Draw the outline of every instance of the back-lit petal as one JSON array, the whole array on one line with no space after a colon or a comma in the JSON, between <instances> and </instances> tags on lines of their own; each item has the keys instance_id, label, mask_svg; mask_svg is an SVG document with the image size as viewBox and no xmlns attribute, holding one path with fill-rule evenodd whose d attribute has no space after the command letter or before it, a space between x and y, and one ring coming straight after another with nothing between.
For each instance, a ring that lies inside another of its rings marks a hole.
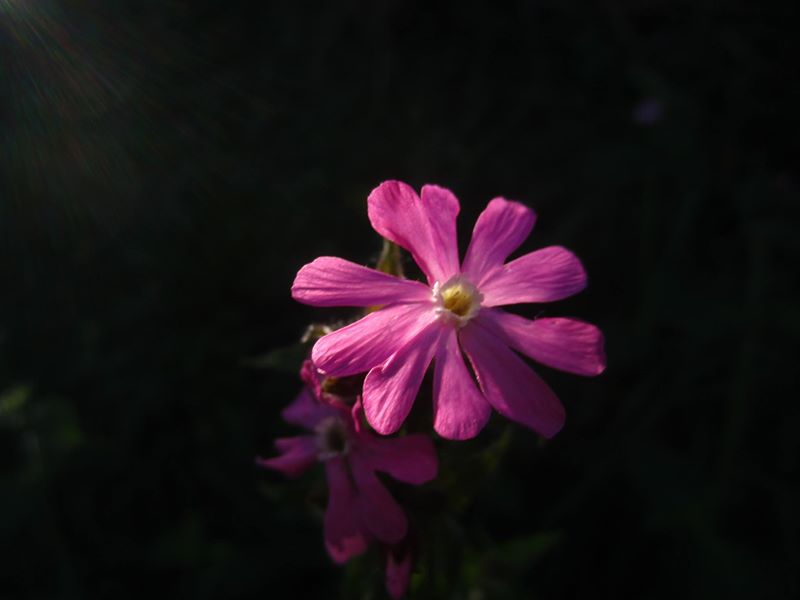
<instances>
[{"instance_id":1,"label":"back-lit petal","mask_svg":"<svg viewBox=\"0 0 800 600\"><path fill-rule=\"evenodd\" d=\"M438 460L432 440L428 436L421 434L413 434L394 438L377 438L371 436L362 440L360 452L364 460L375 470L383 472L400 481L416 485L420 485L435 478L438 470Z\"/></svg>"},{"instance_id":2,"label":"back-lit petal","mask_svg":"<svg viewBox=\"0 0 800 600\"><path fill-rule=\"evenodd\" d=\"M599 375L605 370L606 362L603 333L595 326L579 320L566 318L542 318L531 320L500 310L486 309L480 313L477 321L502 339L504 343L535 360L550 367L580 375L591 376Z\"/></svg>"},{"instance_id":3,"label":"back-lit petal","mask_svg":"<svg viewBox=\"0 0 800 600\"><path fill-rule=\"evenodd\" d=\"M293 402L283 409L281 415L286 422L303 427L307 429L312 429L322 420L327 417L339 414L337 410L331 406L323 403L318 400L310 389L304 388Z\"/></svg>"},{"instance_id":4,"label":"back-lit petal","mask_svg":"<svg viewBox=\"0 0 800 600\"><path fill-rule=\"evenodd\" d=\"M580 260L570 251L558 246L551 246L525 255L503 266L503 268L495 271L481 283L480 290L484 297L482 304L486 307L525 303L551 302L574 295L586 287L586 275Z\"/></svg>"},{"instance_id":5,"label":"back-lit petal","mask_svg":"<svg viewBox=\"0 0 800 600\"><path fill-rule=\"evenodd\" d=\"M501 267L510 254L522 244L531 232L535 221L535 214L531 209L520 203L500 198L494 198L479 216L474 228L472 236L463 264L462 272L470 281L479 286L484 277Z\"/></svg>"},{"instance_id":6,"label":"back-lit petal","mask_svg":"<svg viewBox=\"0 0 800 600\"><path fill-rule=\"evenodd\" d=\"M356 486L358 496L357 507L362 523L377 539L386 543L396 543L404 537L407 531L407 518L402 508L379 480L368 464L357 455L352 455L350 461L351 473Z\"/></svg>"},{"instance_id":7,"label":"back-lit petal","mask_svg":"<svg viewBox=\"0 0 800 600\"><path fill-rule=\"evenodd\" d=\"M444 333L444 341L439 345L434 364L433 395L434 429L438 434L447 439L460 440L474 438L487 423L491 413L491 407L477 386L468 370L461 353L455 328Z\"/></svg>"},{"instance_id":8,"label":"back-lit petal","mask_svg":"<svg viewBox=\"0 0 800 600\"><path fill-rule=\"evenodd\" d=\"M267 459L258 458L256 462L260 466L278 471L293 477L300 475L318 461L318 449L315 436L298 436L296 437L276 439L275 444L281 455Z\"/></svg>"},{"instance_id":9,"label":"back-lit petal","mask_svg":"<svg viewBox=\"0 0 800 600\"><path fill-rule=\"evenodd\" d=\"M409 413L426 371L435 353L443 327L439 322L433 322L418 335L412 338L402 347L383 365L370 370L364 382L363 393L363 405L366 418L370 425L379 433L386 435L396 432L400 427Z\"/></svg>"},{"instance_id":10,"label":"back-lit petal","mask_svg":"<svg viewBox=\"0 0 800 600\"><path fill-rule=\"evenodd\" d=\"M324 535L326 547L333 560L338 563L342 563L366 550L368 543L367 533L363 528L358 510L358 497L354 486L351 480L347 465L342 458L334 458L325 463L329 494L328 502L324 519Z\"/></svg>"},{"instance_id":11,"label":"back-lit petal","mask_svg":"<svg viewBox=\"0 0 800 600\"><path fill-rule=\"evenodd\" d=\"M530 367L498 338L473 321L461 330L459 336L460 342L472 365L483 393L489 402L500 414L529 427L548 438L553 436L562 428L565 418L564 408L554 393L541 378L532 371Z\"/></svg>"},{"instance_id":12,"label":"back-lit petal","mask_svg":"<svg viewBox=\"0 0 800 600\"><path fill-rule=\"evenodd\" d=\"M460 208L458 201L450 191L434 185L427 185L422 188L421 199L408 184L397 181L386 181L373 190L368 199L368 213L371 224L379 234L409 251L432 285L436 281L444 282L459 271L458 251L455 222Z\"/></svg>"},{"instance_id":13,"label":"back-lit petal","mask_svg":"<svg viewBox=\"0 0 800 600\"><path fill-rule=\"evenodd\" d=\"M433 312L428 305L416 304L404 304L386 307L371 313L354 323L325 335L316 342L312 350L312 359L316 367L328 375L340 377L365 372L384 362L423 326L434 318Z\"/></svg>"},{"instance_id":14,"label":"back-lit petal","mask_svg":"<svg viewBox=\"0 0 800 600\"><path fill-rule=\"evenodd\" d=\"M319 257L299 270L292 287L292 297L298 301L315 306L350 306L361 307L391 304L401 302L422 302L430 300L430 289L420 282L399 278L336 257Z\"/></svg>"}]
</instances>

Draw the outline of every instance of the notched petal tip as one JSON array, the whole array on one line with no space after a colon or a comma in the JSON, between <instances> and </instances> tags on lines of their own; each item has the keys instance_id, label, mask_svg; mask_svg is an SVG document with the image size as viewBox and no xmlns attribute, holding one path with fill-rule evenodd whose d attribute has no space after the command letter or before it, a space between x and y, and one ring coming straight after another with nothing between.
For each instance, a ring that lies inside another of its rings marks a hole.
<instances>
[{"instance_id":1,"label":"notched petal tip","mask_svg":"<svg viewBox=\"0 0 800 600\"><path fill-rule=\"evenodd\" d=\"M412 202L419 198L415 190L407 183L397 180L386 180L374 188L370 193L367 199L368 207L368 212L372 209L377 209L380 205L385 203Z\"/></svg>"},{"instance_id":2,"label":"notched petal tip","mask_svg":"<svg viewBox=\"0 0 800 600\"><path fill-rule=\"evenodd\" d=\"M512 216L514 220L519 220L521 223L521 229L527 232L524 237L529 235L537 216L535 211L525 204L519 201L507 198L503 196L498 196L489 201L486 208L495 211L506 213Z\"/></svg>"},{"instance_id":3,"label":"notched petal tip","mask_svg":"<svg viewBox=\"0 0 800 600\"><path fill-rule=\"evenodd\" d=\"M409 251L431 284L435 281L445 281L458 272L458 254L455 222L459 207L458 201L449 190L431 185L423 186L422 198L407 184L391 179L379 185L368 197L368 217L375 231L383 237Z\"/></svg>"},{"instance_id":4,"label":"notched petal tip","mask_svg":"<svg viewBox=\"0 0 800 600\"><path fill-rule=\"evenodd\" d=\"M441 207L446 207L448 212L454 217L458 215L460 211L460 203L455 195L450 189L434 184L426 184L421 187L420 195L423 202L437 204Z\"/></svg>"}]
</instances>

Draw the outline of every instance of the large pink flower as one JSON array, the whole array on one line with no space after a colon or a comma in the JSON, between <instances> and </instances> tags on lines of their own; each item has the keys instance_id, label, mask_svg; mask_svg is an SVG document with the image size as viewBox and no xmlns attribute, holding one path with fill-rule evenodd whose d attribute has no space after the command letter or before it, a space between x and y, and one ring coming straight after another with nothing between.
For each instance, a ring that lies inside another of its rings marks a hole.
<instances>
[{"instance_id":1,"label":"large pink flower","mask_svg":"<svg viewBox=\"0 0 800 600\"><path fill-rule=\"evenodd\" d=\"M382 306L356 322L320 338L311 353L317 367L330 376L346 376L368 371L363 387L363 406L370 425L381 434L396 432L408 415L429 364L434 361L433 384L434 429L446 439L473 438L487 423L492 408L550 438L560 430L565 418L563 406L546 383L527 366L514 350L553 368L589 376L600 374L605 368L603 335L594 325L567 318L540 318L532 321L498 309L502 305L550 302L569 297L586 287L586 275L578 258L563 247L546 247L505 263L506 258L528 237L535 220L534 212L522 204L501 198L493 199L477 220L464 260L460 265L455 225L460 203L449 190L433 185L422 186L421 196L403 182L385 181L367 199L370 223L379 234L409 251L427 278L427 283L402 279L334 257L321 257L299 270L291 291L296 300L316 306ZM462 351L470 361L477 385L464 361Z\"/></svg>"},{"instance_id":2,"label":"large pink flower","mask_svg":"<svg viewBox=\"0 0 800 600\"><path fill-rule=\"evenodd\" d=\"M318 462L324 462L329 490L329 498L324 520L324 534L326 546L332 558L339 564L364 551L372 539L391 545L402 541L407 531L407 519L403 510L376 476L376 472L386 473L397 480L416 485L424 484L435 477L439 467L432 441L421 433L397 438L377 438L361 428L359 420L360 403L352 410L333 397L321 391L312 365L308 360L302 370L308 387L281 413L285 421L311 430L311 434L279 439L275 443L280 455L274 458L257 460L259 465L293 476L299 475Z\"/></svg>"}]
</instances>

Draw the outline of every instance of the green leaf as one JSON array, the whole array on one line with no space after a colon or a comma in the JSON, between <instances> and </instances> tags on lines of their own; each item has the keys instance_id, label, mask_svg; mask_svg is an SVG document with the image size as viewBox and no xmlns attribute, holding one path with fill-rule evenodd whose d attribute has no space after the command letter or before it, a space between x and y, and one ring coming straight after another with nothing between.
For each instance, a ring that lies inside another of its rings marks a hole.
<instances>
[{"instance_id":1,"label":"green leaf","mask_svg":"<svg viewBox=\"0 0 800 600\"><path fill-rule=\"evenodd\" d=\"M25 406L31 394L31 390L29 386L23 385L17 385L0 394L0 418L8 417L12 417L20 412Z\"/></svg>"}]
</instances>

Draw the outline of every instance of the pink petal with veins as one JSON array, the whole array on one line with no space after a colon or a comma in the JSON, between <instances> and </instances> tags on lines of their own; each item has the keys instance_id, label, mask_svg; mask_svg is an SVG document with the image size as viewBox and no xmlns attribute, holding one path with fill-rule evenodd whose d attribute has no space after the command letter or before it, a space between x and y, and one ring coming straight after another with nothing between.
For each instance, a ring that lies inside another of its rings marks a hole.
<instances>
[{"instance_id":1,"label":"pink petal with veins","mask_svg":"<svg viewBox=\"0 0 800 600\"><path fill-rule=\"evenodd\" d=\"M511 350L500 340L473 321L461 330L459 340L472 365L483 393L494 409L504 416L531 428L548 438L552 437L562 428L565 417L564 408L553 392L541 378L537 375Z\"/></svg>"},{"instance_id":2,"label":"pink petal with veins","mask_svg":"<svg viewBox=\"0 0 800 600\"><path fill-rule=\"evenodd\" d=\"M485 277L501 267L510 254L516 250L526 239L532 230L536 218L534 212L523 204L501 198L494 198L479 216L474 228L471 241L464 259L462 271L470 281L479 286Z\"/></svg>"},{"instance_id":3,"label":"pink petal with veins","mask_svg":"<svg viewBox=\"0 0 800 600\"><path fill-rule=\"evenodd\" d=\"M411 304L389 306L371 313L354 323L326 335L318 340L312 350L312 360L319 369L328 375L335 376L346 376L368 371L384 362L422 327L434 317L428 305Z\"/></svg>"},{"instance_id":4,"label":"pink petal with veins","mask_svg":"<svg viewBox=\"0 0 800 600\"><path fill-rule=\"evenodd\" d=\"M423 186L420 198L410 186L398 181L386 181L373 190L368 199L368 215L373 228L381 235L409 251L432 285L436 281L443 283L459 272L458 250L455 223L460 207L457 198L447 189L432 185Z\"/></svg>"},{"instance_id":5,"label":"pink petal with veins","mask_svg":"<svg viewBox=\"0 0 800 600\"><path fill-rule=\"evenodd\" d=\"M388 359L384 365L372 369L365 379L363 389L363 407L368 422L380 434L386 435L396 432L400 427L409 413L426 371L436 351L443 328L439 322L433 322L415 337L411 339Z\"/></svg>"},{"instance_id":6,"label":"pink petal with veins","mask_svg":"<svg viewBox=\"0 0 800 600\"><path fill-rule=\"evenodd\" d=\"M512 348L549 367L585 376L597 376L605 370L606 364L603 333L595 326L579 320L566 318L542 318L531 320L500 310L484 309L478 317L478 321Z\"/></svg>"},{"instance_id":7,"label":"pink petal with veins","mask_svg":"<svg viewBox=\"0 0 800 600\"><path fill-rule=\"evenodd\" d=\"M445 333L445 339L439 346L434 365L433 396L434 428L437 433L446 439L463 440L475 437L488 422L491 412L491 407L473 380L464 361L458 344L457 333L453 328Z\"/></svg>"},{"instance_id":8,"label":"pink petal with veins","mask_svg":"<svg viewBox=\"0 0 800 600\"><path fill-rule=\"evenodd\" d=\"M585 272L579 259L570 251L558 246L550 246L525 255L505 265L491 274L481 283L480 290L484 297L482 305L488 307L524 303L552 302L574 295L585 288L587 281Z\"/></svg>"},{"instance_id":9,"label":"pink petal with veins","mask_svg":"<svg viewBox=\"0 0 800 600\"><path fill-rule=\"evenodd\" d=\"M351 306L362 307L392 304L400 302L429 302L431 293L427 286L419 282L395 277L336 257L320 257L300 269L292 287L292 297L300 302L316 306Z\"/></svg>"}]
</instances>

